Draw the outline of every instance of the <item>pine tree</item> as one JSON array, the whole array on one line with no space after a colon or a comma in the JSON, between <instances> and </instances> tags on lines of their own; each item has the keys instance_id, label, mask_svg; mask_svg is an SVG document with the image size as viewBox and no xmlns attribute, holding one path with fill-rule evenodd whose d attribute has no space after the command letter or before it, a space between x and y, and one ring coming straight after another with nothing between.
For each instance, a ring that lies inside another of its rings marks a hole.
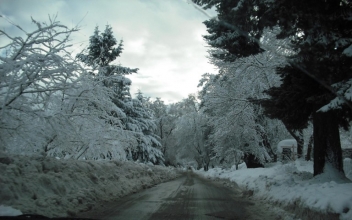
<instances>
[{"instance_id":1,"label":"pine tree","mask_svg":"<svg viewBox=\"0 0 352 220\"><path fill-rule=\"evenodd\" d=\"M134 133L137 139L138 145L134 148L130 150L131 155L134 160L138 160L144 162L151 162L154 164L164 164L163 154L160 149L161 149L160 137L155 134L156 124L152 117L152 112L147 106L148 100L149 98L144 97L142 92L138 91L136 98L131 100L127 106L125 110L126 114L125 124L126 122L126 129Z\"/></svg>"},{"instance_id":2,"label":"pine tree","mask_svg":"<svg viewBox=\"0 0 352 220\"><path fill-rule=\"evenodd\" d=\"M259 41L263 31L263 22L257 18L263 13L264 6L263 8L261 1L255 0L248 1L240 0L193 0L196 4L205 5L204 9L215 7L218 13L217 19L211 19L204 22L207 28L209 35L205 35L204 38L209 45L213 47L222 49L222 52L217 51L217 53L210 53L213 57L221 59L225 61L233 61L239 58L257 54L264 51L259 45Z\"/></svg>"},{"instance_id":3,"label":"pine tree","mask_svg":"<svg viewBox=\"0 0 352 220\"><path fill-rule=\"evenodd\" d=\"M133 99L130 93L130 86L132 82L126 75L136 73L138 69L133 69L113 64L117 57L122 53L123 47L122 40L119 44L113 35L112 28L108 25L103 33L99 33L98 27L96 27L94 33L90 38L90 44L88 47L86 54L82 53L77 56L77 58L92 68L92 74L95 80L103 83L104 86L111 88L114 94L112 96L112 102L124 113L124 117L121 120L127 136L134 140L127 151L130 157L135 160L139 159L144 162L151 162L155 164L163 164L163 155L159 149L161 144L158 137L154 135L152 131L155 129L155 124L151 117L150 111L143 105L144 99L141 93L137 95L137 99ZM115 117L122 117L118 112L111 112L111 115Z\"/></svg>"},{"instance_id":4,"label":"pine tree","mask_svg":"<svg viewBox=\"0 0 352 220\"><path fill-rule=\"evenodd\" d=\"M95 28L94 33L90 38L90 43L88 47L88 54L85 55L80 53L77 57L83 62L89 65L94 66L98 66L103 67L107 66L118 57L119 57L122 52L123 48L122 39L116 48L117 41L113 35L111 26L107 25L105 31L99 35L99 31L98 27Z\"/></svg>"}]
</instances>

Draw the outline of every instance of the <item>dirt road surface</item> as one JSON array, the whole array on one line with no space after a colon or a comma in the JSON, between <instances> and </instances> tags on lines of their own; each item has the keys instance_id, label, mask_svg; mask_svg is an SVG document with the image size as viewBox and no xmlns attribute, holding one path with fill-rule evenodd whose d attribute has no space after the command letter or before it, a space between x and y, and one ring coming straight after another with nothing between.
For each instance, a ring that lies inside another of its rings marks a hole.
<instances>
[{"instance_id":1,"label":"dirt road surface","mask_svg":"<svg viewBox=\"0 0 352 220\"><path fill-rule=\"evenodd\" d=\"M172 220L177 219L194 219L199 220L218 219L254 219L262 220L269 219L288 219L279 213L272 210L268 204L259 203L242 196L241 190L236 185L224 186L224 182L216 182L206 179L201 178L189 171L183 176L175 180L161 184L123 198L115 202L101 205L86 213L82 213L79 217L86 217L99 219L120 220L139 220L148 219L155 220L168 219Z\"/></svg>"}]
</instances>

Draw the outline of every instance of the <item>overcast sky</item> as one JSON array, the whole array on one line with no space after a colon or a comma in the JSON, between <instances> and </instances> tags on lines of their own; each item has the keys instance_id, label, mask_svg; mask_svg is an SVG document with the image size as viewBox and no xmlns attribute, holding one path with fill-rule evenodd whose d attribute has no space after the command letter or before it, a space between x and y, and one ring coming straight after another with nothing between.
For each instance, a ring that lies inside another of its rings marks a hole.
<instances>
[{"instance_id":1,"label":"overcast sky","mask_svg":"<svg viewBox=\"0 0 352 220\"><path fill-rule=\"evenodd\" d=\"M132 81L131 92L133 96L139 88L147 96L154 98L159 96L167 103L179 101L191 93L196 93L198 81L203 73L215 73L215 67L209 64L207 58L207 46L202 37L207 33L203 22L209 18L196 9L185 0L0 0L0 13L15 23L20 25L27 31L32 31L35 27L31 22L30 16L39 21L48 21L48 15L58 14L58 20L63 24L70 27L80 24L80 32L73 35L72 39L76 47L86 47L96 25L103 31L107 24L111 25L116 39L124 41L124 50L117 62L126 67L139 68L139 73L130 77ZM10 29L4 19L0 18L0 29L9 31ZM77 42L83 42L82 46Z\"/></svg>"}]
</instances>

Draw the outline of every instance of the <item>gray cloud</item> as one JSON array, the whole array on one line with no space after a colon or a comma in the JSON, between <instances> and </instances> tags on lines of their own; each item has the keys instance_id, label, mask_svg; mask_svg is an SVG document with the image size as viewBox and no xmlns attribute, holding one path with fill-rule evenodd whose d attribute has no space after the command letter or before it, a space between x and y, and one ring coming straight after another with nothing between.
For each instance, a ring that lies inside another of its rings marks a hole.
<instances>
[{"instance_id":1,"label":"gray cloud","mask_svg":"<svg viewBox=\"0 0 352 220\"><path fill-rule=\"evenodd\" d=\"M40 21L46 21L49 15L58 14L58 20L71 28L79 23L81 30L72 36L76 53L87 46L89 37L97 24L103 31L106 24L112 25L115 36L118 40L123 39L124 43L124 51L117 62L125 66L141 69L139 73L131 77L133 85L131 89L132 95L139 89L150 97L160 97L164 100L176 101L186 97L190 93L196 93L197 85L201 75L206 72L214 72L213 67L206 61L206 48L201 36L207 33L202 21L208 19L184 0L119 0L115 1L101 0L77 0L73 1L55 0L42 1L38 0L24 1L0 0L1 7L0 13L29 30L31 29L30 16ZM5 22L0 22L0 28L8 30L13 27L6 26Z\"/></svg>"}]
</instances>

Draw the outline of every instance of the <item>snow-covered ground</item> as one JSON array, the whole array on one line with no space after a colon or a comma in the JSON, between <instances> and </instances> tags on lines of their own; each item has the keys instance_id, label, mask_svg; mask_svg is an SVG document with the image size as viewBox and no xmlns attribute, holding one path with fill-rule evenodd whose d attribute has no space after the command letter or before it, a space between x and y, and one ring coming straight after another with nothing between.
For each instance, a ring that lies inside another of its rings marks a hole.
<instances>
[{"instance_id":1,"label":"snow-covered ground","mask_svg":"<svg viewBox=\"0 0 352 220\"><path fill-rule=\"evenodd\" d=\"M239 170L232 169L226 170L219 168L213 168L206 172L202 171L194 171L201 175L210 178L215 178L228 179L238 184L243 189L246 194L283 207L288 207L300 217L306 219L309 214L309 210L314 213L329 214L336 217L338 215L342 220L352 219L352 184L350 180L346 179L341 179L333 180L335 177L329 172L325 175L320 175L320 177L313 177L313 163L302 160L297 161L285 164L280 163L276 163L267 168L246 169L245 163L241 165ZM348 178L352 179L352 159L344 159L344 168ZM319 219L316 215L313 219Z\"/></svg>"},{"instance_id":2,"label":"snow-covered ground","mask_svg":"<svg viewBox=\"0 0 352 220\"><path fill-rule=\"evenodd\" d=\"M111 161L91 161L61 160L45 157L30 157L20 156L14 157L0 156L0 215L17 215L21 213L32 213L44 215L51 217L62 216L73 216L77 213L91 209L98 203L113 200L134 192L177 177L177 170L164 167L147 165L133 162ZM244 164L240 165L240 170L231 169L227 170L219 168L211 169L207 172L201 171L194 171L206 177L228 179L238 184L243 190L246 195L261 199L284 207L288 207L295 212L299 212L298 216L307 215L307 209L317 213L327 213L340 215L340 219L352 219L352 183L347 181L333 181L334 177L324 176L313 178L313 162L298 160L287 164L277 163L266 168L246 169ZM344 168L348 177L352 180L352 159L345 159Z\"/></svg>"},{"instance_id":3,"label":"snow-covered ground","mask_svg":"<svg viewBox=\"0 0 352 220\"><path fill-rule=\"evenodd\" d=\"M12 157L0 155L0 215L5 216L22 214L38 214L53 217L73 216L77 213L92 209L96 204L106 201L111 201L144 188L152 187L157 184L177 177L178 173L175 169L165 167L148 165L133 162L111 161L89 161L67 160L58 160L54 158L46 157L30 157L20 156Z\"/></svg>"}]
</instances>

